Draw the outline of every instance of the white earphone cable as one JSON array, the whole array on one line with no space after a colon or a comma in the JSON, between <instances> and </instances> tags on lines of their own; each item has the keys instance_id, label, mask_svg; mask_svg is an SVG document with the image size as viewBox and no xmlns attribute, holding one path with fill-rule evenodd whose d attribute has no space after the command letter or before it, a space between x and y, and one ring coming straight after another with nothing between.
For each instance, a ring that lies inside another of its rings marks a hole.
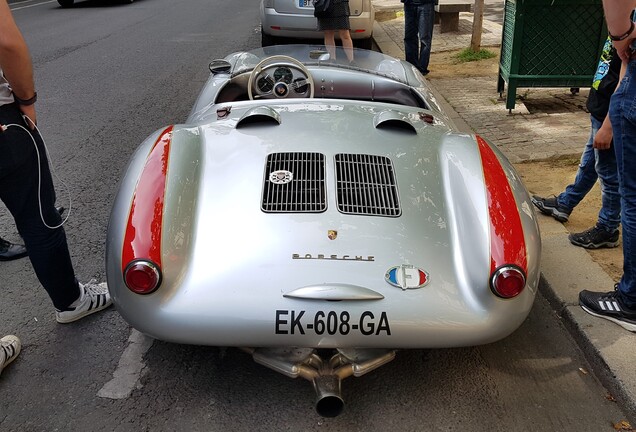
<instances>
[{"instance_id":1,"label":"white earphone cable","mask_svg":"<svg viewBox=\"0 0 636 432\"><path fill-rule=\"evenodd\" d=\"M59 225L53 226L48 225L44 218L42 210L41 193L41 183L42 179L41 170L41 159L39 150L33 134L27 128L22 125L13 123L11 124L4 125L3 130L5 130L10 127L17 127L27 132L31 139L35 148L38 161L38 200L40 216L43 223L48 229L57 229L64 225L70 216L72 207L72 198L68 187L56 174L50 160L50 154L43 138L36 124L26 115L22 115L26 123L34 125L35 129L42 138L43 145L49 166L51 172L59 182L63 185L67 192L69 200L68 212L66 216Z\"/></svg>"}]
</instances>

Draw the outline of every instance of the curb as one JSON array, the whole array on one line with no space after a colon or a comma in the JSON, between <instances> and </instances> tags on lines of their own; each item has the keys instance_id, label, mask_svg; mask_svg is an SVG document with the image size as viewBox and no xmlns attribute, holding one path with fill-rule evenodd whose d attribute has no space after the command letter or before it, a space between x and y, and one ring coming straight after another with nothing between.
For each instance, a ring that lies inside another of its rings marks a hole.
<instances>
[{"instance_id":1,"label":"curb","mask_svg":"<svg viewBox=\"0 0 636 432\"><path fill-rule=\"evenodd\" d=\"M403 50L386 32L382 26L375 20L372 37L376 45L381 53L397 58L401 58Z\"/></svg>"},{"instance_id":2,"label":"curb","mask_svg":"<svg viewBox=\"0 0 636 432\"><path fill-rule=\"evenodd\" d=\"M582 310L578 304L578 294L581 289L608 291L614 286L614 281L592 258L586 250L571 245L567 238L568 232L562 224L547 216L538 215L541 232L542 247L540 292L549 302L579 346L592 367L595 374L604 387L630 412L632 419L636 418L636 372L632 363L636 357L636 334L628 332L612 322L592 316Z\"/></svg>"}]
</instances>

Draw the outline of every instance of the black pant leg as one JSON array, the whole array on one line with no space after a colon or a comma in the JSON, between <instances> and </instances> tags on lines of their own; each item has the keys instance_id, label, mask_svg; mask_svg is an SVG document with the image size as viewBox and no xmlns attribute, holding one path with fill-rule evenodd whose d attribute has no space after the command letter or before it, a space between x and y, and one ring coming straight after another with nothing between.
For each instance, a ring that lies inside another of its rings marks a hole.
<instances>
[{"instance_id":1,"label":"black pant leg","mask_svg":"<svg viewBox=\"0 0 636 432\"><path fill-rule=\"evenodd\" d=\"M64 309L79 297L79 288L75 276L64 230L62 227L51 229L43 223L42 217L50 227L59 225L61 219L55 208L55 194L51 175L43 143L37 132L33 131L31 136L27 131L15 126L10 126L6 131L0 134L0 197L12 214L19 232L22 236L35 272L40 282L46 290L57 309ZM16 124L25 125L18 108L13 105L5 105L0 108L0 125Z\"/></svg>"}]
</instances>

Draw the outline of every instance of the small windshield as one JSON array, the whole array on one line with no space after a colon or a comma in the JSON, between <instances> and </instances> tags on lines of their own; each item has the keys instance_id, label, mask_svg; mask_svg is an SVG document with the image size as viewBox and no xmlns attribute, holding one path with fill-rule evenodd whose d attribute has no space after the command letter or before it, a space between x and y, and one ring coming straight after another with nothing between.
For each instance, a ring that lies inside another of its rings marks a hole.
<instances>
[{"instance_id":1,"label":"small windshield","mask_svg":"<svg viewBox=\"0 0 636 432\"><path fill-rule=\"evenodd\" d=\"M406 73L402 63L394 58L377 52L354 49L354 62L350 65L342 47L336 47L336 60L331 59L324 46L316 45L279 45L261 48L231 55L230 61L236 61L231 75L234 75L252 70L259 62L268 57L276 55L285 55L293 58L308 66L323 66L349 68L360 70L394 79L406 83Z\"/></svg>"}]
</instances>

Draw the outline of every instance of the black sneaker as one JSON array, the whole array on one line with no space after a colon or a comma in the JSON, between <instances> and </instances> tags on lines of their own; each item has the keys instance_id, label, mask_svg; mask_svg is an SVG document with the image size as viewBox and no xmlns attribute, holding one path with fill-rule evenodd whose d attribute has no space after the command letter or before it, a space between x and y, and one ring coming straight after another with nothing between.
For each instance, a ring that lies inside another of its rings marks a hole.
<instances>
[{"instance_id":1,"label":"black sneaker","mask_svg":"<svg viewBox=\"0 0 636 432\"><path fill-rule=\"evenodd\" d=\"M556 196L548 198L544 198L534 195L531 198L533 204L544 214L551 216L555 219L560 222L567 222L571 213L571 211L558 203Z\"/></svg>"},{"instance_id":2,"label":"black sneaker","mask_svg":"<svg viewBox=\"0 0 636 432\"><path fill-rule=\"evenodd\" d=\"M605 247L608 248L613 248L619 246L619 229L611 232L597 225L587 230L580 233L571 233L568 237L572 244L578 246L588 249L596 249Z\"/></svg>"},{"instance_id":3,"label":"black sneaker","mask_svg":"<svg viewBox=\"0 0 636 432\"><path fill-rule=\"evenodd\" d=\"M579 293L579 304L583 310L592 315L609 320L619 325L629 331L636 332L636 309L630 309L624 306L620 298L620 293L616 290L609 292L595 292L584 290Z\"/></svg>"}]
</instances>

